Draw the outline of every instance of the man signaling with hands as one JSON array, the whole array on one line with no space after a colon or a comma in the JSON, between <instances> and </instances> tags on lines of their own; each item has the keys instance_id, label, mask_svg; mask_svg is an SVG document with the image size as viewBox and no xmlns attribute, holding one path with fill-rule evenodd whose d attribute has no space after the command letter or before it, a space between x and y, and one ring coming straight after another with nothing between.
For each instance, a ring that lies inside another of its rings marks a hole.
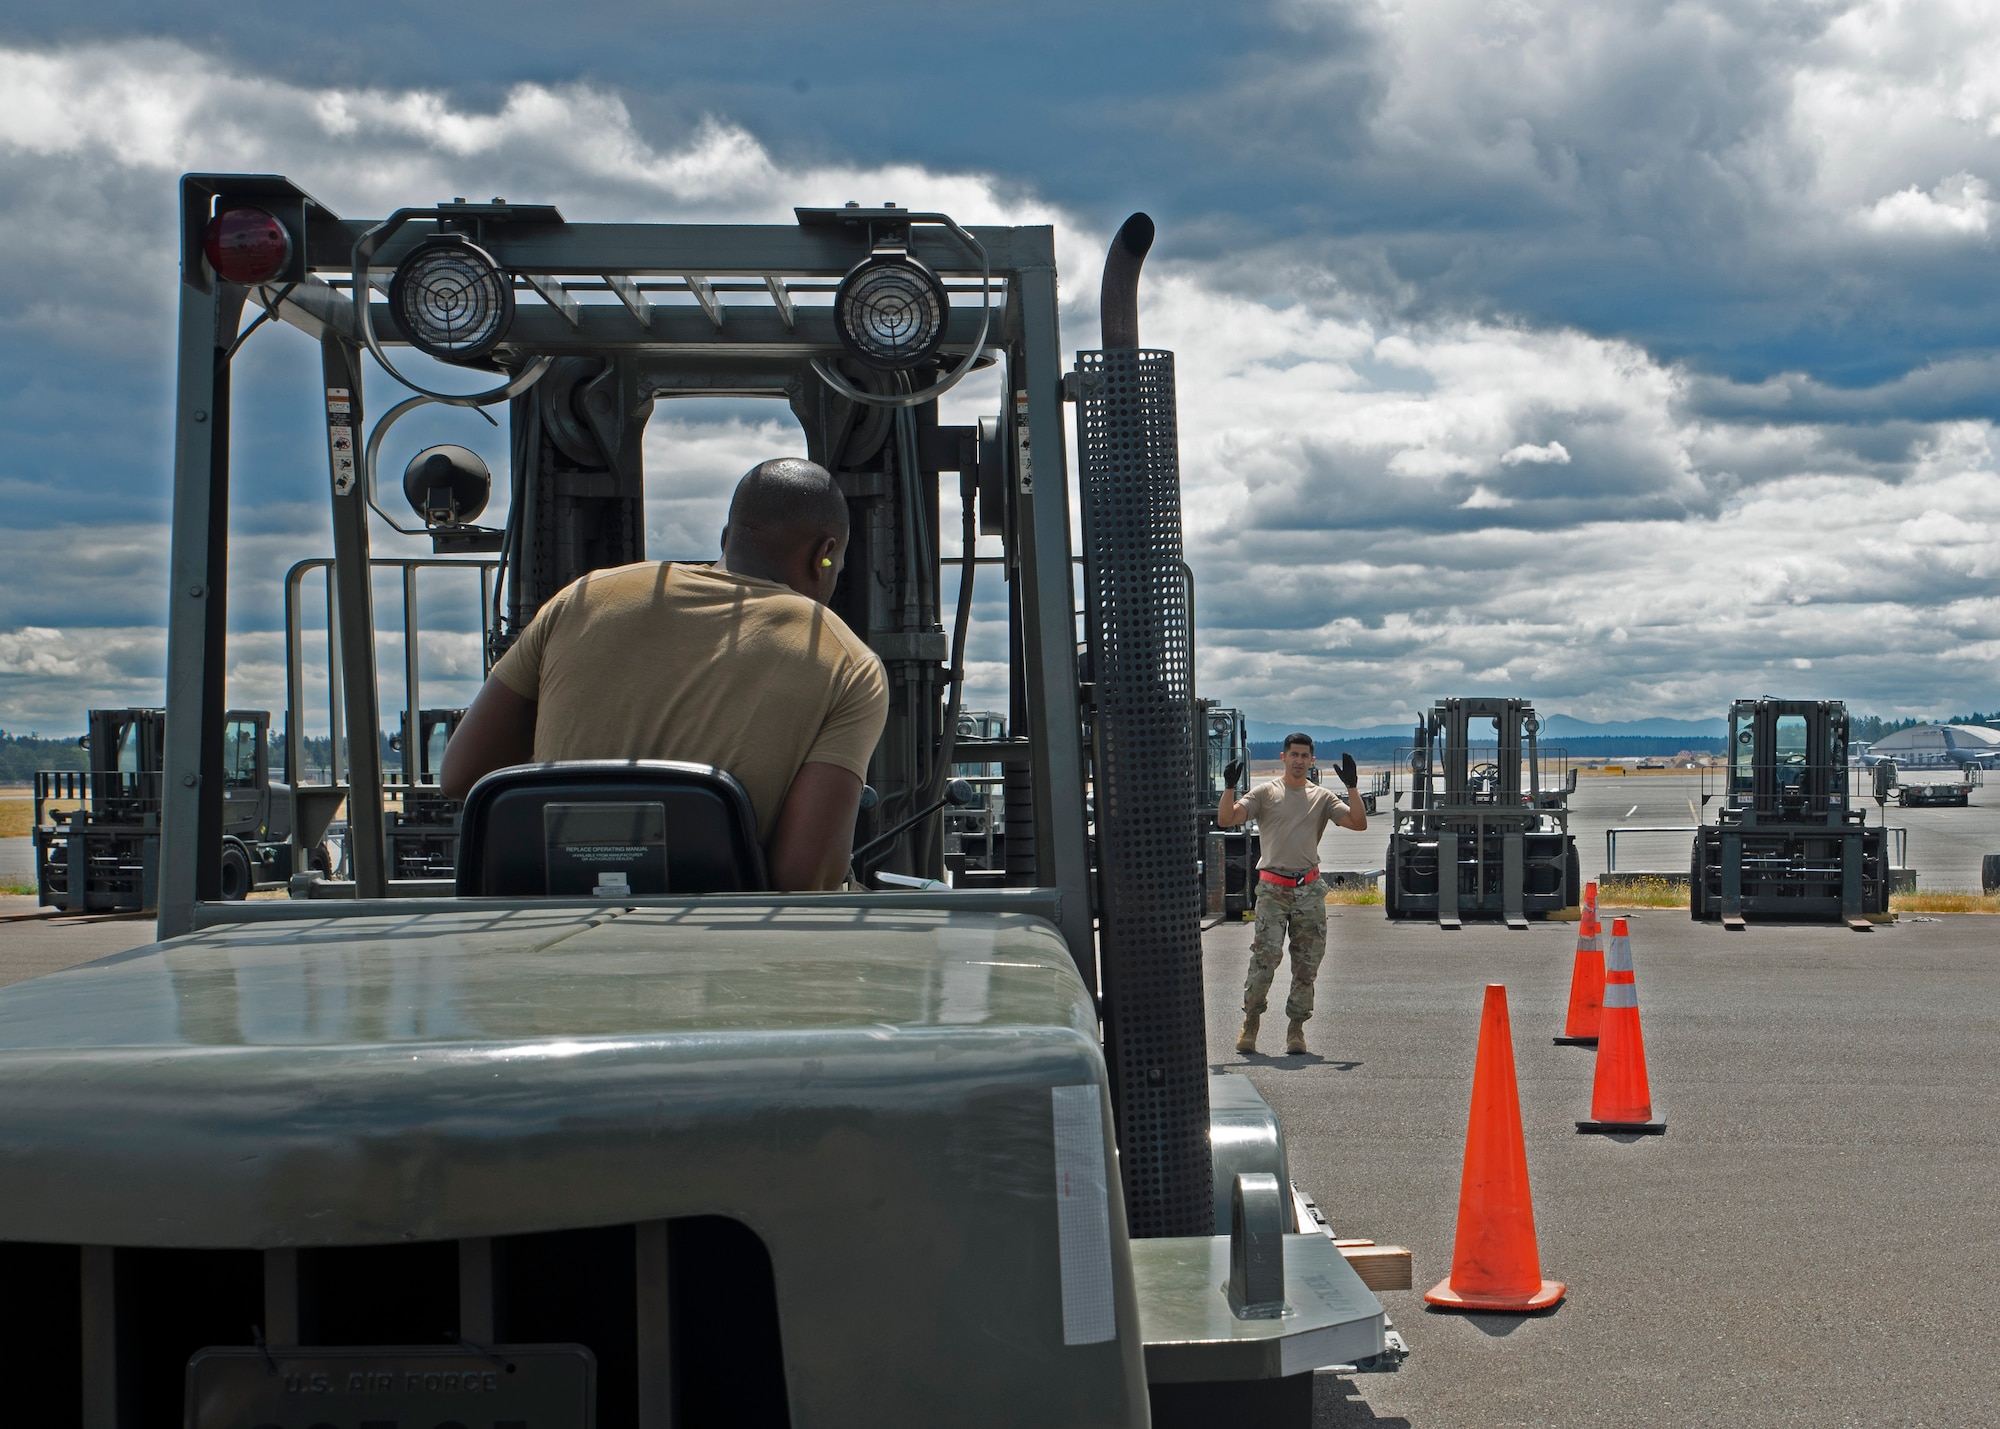
<instances>
[{"instance_id":1,"label":"man signaling with hands","mask_svg":"<svg viewBox=\"0 0 2000 1429\"><path fill-rule=\"evenodd\" d=\"M1244 995L1244 1022L1236 1047L1241 1053L1255 1051L1260 1019L1289 934L1292 981L1285 1008L1289 1019L1285 1047L1287 1054L1305 1053L1304 1023L1313 1015L1315 982L1326 947L1326 890L1318 865L1318 846L1328 822L1357 832L1367 828L1366 812L1357 792L1358 772L1352 754L1342 754L1340 776L1346 800L1308 781L1314 758L1314 741L1305 733L1293 733L1283 742L1283 776L1255 787L1238 800L1234 791L1244 768L1241 759L1228 765L1216 819L1223 828L1258 819L1260 839L1254 939Z\"/></svg>"}]
</instances>

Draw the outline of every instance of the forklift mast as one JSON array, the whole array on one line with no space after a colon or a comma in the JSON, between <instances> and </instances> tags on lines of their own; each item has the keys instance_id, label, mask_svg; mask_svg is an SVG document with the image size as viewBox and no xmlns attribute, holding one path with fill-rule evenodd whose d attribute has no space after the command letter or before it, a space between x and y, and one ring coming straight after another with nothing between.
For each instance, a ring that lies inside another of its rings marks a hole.
<instances>
[{"instance_id":1,"label":"forklift mast","mask_svg":"<svg viewBox=\"0 0 2000 1429\"><path fill-rule=\"evenodd\" d=\"M89 799L93 812L105 821L136 822L143 811L158 813L164 745L165 711L155 707L88 710L86 742L90 777Z\"/></svg>"},{"instance_id":2,"label":"forklift mast","mask_svg":"<svg viewBox=\"0 0 2000 1429\"><path fill-rule=\"evenodd\" d=\"M1246 726L1242 713L1211 699L1196 700L1195 717L1191 723L1195 738L1196 795L1199 813L1206 829L1213 830L1227 766L1237 759L1248 760Z\"/></svg>"},{"instance_id":3,"label":"forklift mast","mask_svg":"<svg viewBox=\"0 0 2000 1429\"><path fill-rule=\"evenodd\" d=\"M1412 745L1398 755L1406 783L1394 812L1385 876L1385 904L1388 917L1434 916L1442 926L1457 927L1463 917L1499 917L1513 927L1525 927L1528 915L1548 916L1573 907L1580 893L1577 856L1568 825L1568 798L1574 783L1563 752L1539 744L1540 723L1530 702L1513 698L1450 698L1441 700L1415 727Z\"/></svg>"},{"instance_id":4,"label":"forklift mast","mask_svg":"<svg viewBox=\"0 0 2000 1429\"><path fill-rule=\"evenodd\" d=\"M1843 701L1741 700L1732 704L1729 719L1730 759L1727 778L1727 806L1740 817L1747 814L1751 823L1776 819L1795 824L1817 823L1837 825L1845 820L1849 802L1848 773L1849 720Z\"/></svg>"},{"instance_id":5,"label":"forklift mast","mask_svg":"<svg viewBox=\"0 0 2000 1429\"><path fill-rule=\"evenodd\" d=\"M1441 745L1442 796L1436 807L1443 809L1463 805L1514 805L1520 803L1524 752L1532 791L1539 794L1538 724L1532 706L1518 700L1476 700L1454 699L1443 701L1428 719L1427 742L1434 748ZM1489 718L1495 730L1490 759L1473 757L1473 720Z\"/></svg>"},{"instance_id":6,"label":"forklift mast","mask_svg":"<svg viewBox=\"0 0 2000 1429\"><path fill-rule=\"evenodd\" d=\"M329 625L347 755L344 769L354 896L413 895L384 836L384 781L373 731L381 727L370 540L382 525L432 540L431 566L465 555L466 570L489 569L481 626L489 663L557 591L589 571L655 557L709 559L712 553L644 549L645 426L661 402L732 397L784 402L799 423L806 454L829 469L849 502L851 547L831 605L884 662L890 688L889 722L866 777L879 798L856 834L864 842L935 803L953 770L974 582L1005 582L1011 650L1003 864L1008 885L1062 888L1062 932L1088 985L1098 986L1075 672L1075 617L1052 231L1042 227L974 227L892 205L798 210L792 225L574 223L549 204L445 202L373 218L344 218L281 176L191 174L182 179L182 309L169 669L169 708L197 713L167 736L167 822L205 834L163 849L161 933L185 932L219 885L205 831L221 827L220 701L228 576L221 532L230 473L226 409L236 338L248 303L315 340L321 352L333 526ZM469 526L436 486L404 487L424 525L391 515L376 464L398 449L394 421L425 402L506 412L511 494L504 531ZM835 317L842 282L885 265L914 278L940 318L932 347L885 366L865 360ZM377 292L400 274L406 298L444 272L477 274L495 318L476 350ZM204 259L204 230L221 215L248 212L285 229L281 266L263 281L234 282ZM499 383L469 397L433 394L399 378L411 347ZM937 397L951 381L980 369L1000 377L991 415L963 426L940 423ZM942 873L942 815L930 815L899 836L883 866L906 876ZM980 535L999 537L1003 558L971 555ZM947 520L970 558L943 554ZM943 609L947 576L959 577L956 609ZM401 732L406 745L428 745L422 729Z\"/></svg>"},{"instance_id":7,"label":"forklift mast","mask_svg":"<svg viewBox=\"0 0 2000 1429\"><path fill-rule=\"evenodd\" d=\"M438 784L444 750L466 713L465 707L447 709L425 708L417 713L418 730L413 749L399 737L396 745L403 756L403 783L434 787Z\"/></svg>"}]
</instances>

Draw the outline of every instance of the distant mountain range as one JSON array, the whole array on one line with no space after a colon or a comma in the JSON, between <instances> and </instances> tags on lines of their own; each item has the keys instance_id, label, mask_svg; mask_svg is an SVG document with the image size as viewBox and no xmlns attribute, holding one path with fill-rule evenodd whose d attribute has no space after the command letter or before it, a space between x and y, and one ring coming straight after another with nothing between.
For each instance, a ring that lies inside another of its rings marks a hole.
<instances>
[{"instance_id":1,"label":"distant mountain range","mask_svg":"<svg viewBox=\"0 0 2000 1429\"><path fill-rule=\"evenodd\" d=\"M1543 739L1565 739L1635 737L1653 739L1720 739L1726 735L1726 719L1720 718L1697 720L1658 718L1594 723L1563 714L1553 714L1543 719L1542 734ZM1407 739L1415 724L1414 718L1408 723L1351 728L1311 725L1283 725L1257 720L1246 720L1248 738L1254 742L1278 741L1293 732L1304 732L1317 741L1350 741L1399 737Z\"/></svg>"}]
</instances>

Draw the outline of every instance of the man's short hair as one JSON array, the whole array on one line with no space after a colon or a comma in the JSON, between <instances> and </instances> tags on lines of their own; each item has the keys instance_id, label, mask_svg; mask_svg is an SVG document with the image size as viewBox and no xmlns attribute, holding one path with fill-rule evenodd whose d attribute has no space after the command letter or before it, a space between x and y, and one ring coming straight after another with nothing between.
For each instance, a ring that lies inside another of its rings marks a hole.
<instances>
[{"instance_id":1,"label":"man's short hair","mask_svg":"<svg viewBox=\"0 0 2000 1429\"><path fill-rule=\"evenodd\" d=\"M800 544L846 536L850 525L846 500L828 472L818 464L802 458L778 458L757 464L739 480L731 502L727 522L731 538L746 541L772 557L781 558Z\"/></svg>"},{"instance_id":2,"label":"man's short hair","mask_svg":"<svg viewBox=\"0 0 2000 1429\"><path fill-rule=\"evenodd\" d=\"M1316 753L1314 741L1309 735L1302 732L1293 732L1286 737L1281 748L1281 752L1288 752L1292 746L1301 744L1305 746L1309 753Z\"/></svg>"}]
</instances>

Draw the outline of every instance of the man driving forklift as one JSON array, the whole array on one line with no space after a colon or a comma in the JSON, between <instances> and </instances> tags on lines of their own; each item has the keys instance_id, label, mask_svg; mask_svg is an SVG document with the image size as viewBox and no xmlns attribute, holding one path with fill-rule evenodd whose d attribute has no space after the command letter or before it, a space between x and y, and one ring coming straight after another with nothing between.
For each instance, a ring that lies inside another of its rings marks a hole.
<instances>
[{"instance_id":1,"label":"man driving forklift","mask_svg":"<svg viewBox=\"0 0 2000 1429\"><path fill-rule=\"evenodd\" d=\"M722 559L707 565L651 561L588 573L551 597L493 669L446 748L440 779L446 796L462 800L479 777L517 763L589 759L672 759L713 765L734 775L750 797L774 890L809 891L838 887L846 875L863 780L887 718L888 686L880 659L826 605L841 575L848 541L848 505L826 470L808 460L785 458L763 462L739 480L722 533Z\"/></svg>"}]
</instances>

